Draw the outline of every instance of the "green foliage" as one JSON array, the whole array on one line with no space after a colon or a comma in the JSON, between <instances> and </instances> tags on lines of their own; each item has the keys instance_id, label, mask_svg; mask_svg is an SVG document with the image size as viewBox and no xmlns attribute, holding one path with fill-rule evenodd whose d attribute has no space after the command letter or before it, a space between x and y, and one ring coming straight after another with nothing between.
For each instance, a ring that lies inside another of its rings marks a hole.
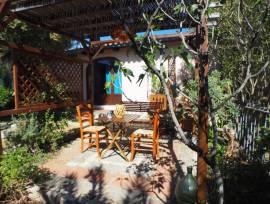
<instances>
[{"instance_id":1,"label":"green foliage","mask_svg":"<svg viewBox=\"0 0 270 204\"><path fill-rule=\"evenodd\" d=\"M130 80L128 81L131 81L131 77L134 77L133 71L132 70L122 66L120 66L120 70L124 75L126 77Z\"/></svg>"},{"instance_id":2,"label":"green foliage","mask_svg":"<svg viewBox=\"0 0 270 204\"><path fill-rule=\"evenodd\" d=\"M270 153L270 127L261 127L261 129L260 133L261 133L260 137L258 137L256 138L256 142L258 146L258 150L264 152L262 153L266 152ZM268 119L268 124L270 124L270 116Z\"/></svg>"},{"instance_id":3,"label":"green foliage","mask_svg":"<svg viewBox=\"0 0 270 204\"><path fill-rule=\"evenodd\" d=\"M208 80L209 86L209 94L212 98L213 105L214 107L219 104L231 94L232 85L232 81L228 79L222 77L220 72L216 70L212 72L209 76ZM236 104L233 100L230 100L220 109L216 112L216 117L218 126L221 127L228 124L232 125L239 112L238 108ZM194 80L189 80L186 87L185 92L193 101L197 101L198 97L198 83ZM197 112L197 107L193 107L196 108L192 111Z\"/></svg>"},{"instance_id":4,"label":"green foliage","mask_svg":"<svg viewBox=\"0 0 270 204\"><path fill-rule=\"evenodd\" d=\"M161 84L160 80L159 79L156 75L152 75L152 79L151 83L152 81L151 88L151 92L154 93L164 93L164 89L162 85Z\"/></svg>"},{"instance_id":5,"label":"green foliage","mask_svg":"<svg viewBox=\"0 0 270 204\"><path fill-rule=\"evenodd\" d=\"M23 188L27 182L28 183L31 180L35 179L40 175L37 164L40 160L42 156L41 155L43 154L38 153L33 156L28 150L26 147L21 147L16 149L15 149L6 153L2 158L0 162L0 174L3 186L6 191L15 190L19 188Z\"/></svg>"},{"instance_id":6,"label":"green foliage","mask_svg":"<svg viewBox=\"0 0 270 204\"><path fill-rule=\"evenodd\" d=\"M19 44L24 44L54 52L62 52L71 46L71 41L57 34L49 32L43 29L35 27L32 27L21 21L16 19L16 20L12 21L4 30L4 31L0 33L0 38L5 40L8 41L15 42Z\"/></svg>"},{"instance_id":7,"label":"green foliage","mask_svg":"<svg viewBox=\"0 0 270 204\"><path fill-rule=\"evenodd\" d=\"M181 57L184 61L186 66L186 69L187 67L189 71L192 71L193 70L193 66L192 62L194 59L192 55L188 52L184 46L184 45L181 44L181 45L175 48L172 48L169 50L167 58L171 57L175 57L177 56Z\"/></svg>"},{"instance_id":8,"label":"green foliage","mask_svg":"<svg viewBox=\"0 0 270 204\"><path fill-rule=\"evenodd\" d=\"M177 4L174 8L174 14L176 14L176 15L183 11L184 10L184 6L181 2L180 4Z\"/></svg>"},{"instance_id":9,"label":"green foliage","mask_svg":"<svg viewBox=\"0 0 270 204\"><path fill-rule=\"evenodd\" d=\"M6 88L5 87L0 85L0 108L6 107L5 106L9 103L11 103L12 97L12 91L10 89Z\"/></svg>"},{"instance_id":10,"label":"green foliage","mask_svg":"<svg viewBox=\"0 0 270 204\"><path fill-rule=\"evenodd\" d=\"M225 76L233 81L233 88L239 87L246 75L246 70L250 61L251 68L251 73L256 73L264 64L268 60L270 53L270 37L269 39L270 28L269 24L270 20L269 3L266 1L243 0L245 1L236 0L234 1L227 1L219 11L221 15L220 22L215 30L215 36L217 36L217 41L215 50L219 51L212 54L217 55L217 60L224 75ZM265 102L269 97L269 81L266 76L270 74L270 67L268 66L265 74L262 74L253 79L249 80L249 82L239 98L237 98L243 102L249 102L249 100L259 101L257 103Z\"/></svg>"},{"instance_id":11,"label":"green foliage","mask_svg":"<svg viewBox=\"0 0 270 204\"><path fill-rule=\"evenodd\" d=\"M227 145L227 141L226 143L225 140L223 141L219 141L216 147L216 159L219 164L221 160L222 161L223 158L226 152L228 144ZM208 135L208 148L211 149L213 148L214 139L214 135L213 130L212 128L209 128Z\"/></svg>"},{"instance_id":12,"label":"green foliage","mask_svg":"<svg viewBox=\"0 0 270 204\"><path fill-rule=\"evenodd\" d=\"M46 30L35 27L32 27L21 21L16 19L11 22L4 30L0 32L0 39L3 40L13 42L20 44L29 45L46 51L57 52L63 52L71 47L71 40L57 34L46 31ZM12 53L10 49L4 46L0 46L0 84L10 88L12 83L11 72ZM44 89L50 91L54 91L55 87L56 89L60 88L52 86L51 88Z\"/></svg>"},{"instance_id":13,"label":"green foliage","mask_svg":"<svg viewBox=\"0 0 270 204\"><path fill-rule=\"evenodd\" d=\"M17 126L15 130L10 132L7 137L7 140L10 146L20 147L21 146L26 146L30 151L35 152L40 149L44 151L53 151L57 149L59 145L63 142L64 136L64 130L67 125L67 121L68 113L66 112L60 113L58 114L50 110L46 110L48 111L36 113L22 114L17 117L13 117L13 123Z\"/></svg>"},{"instance_id":14,"label":"green foliage","mask_svg":"<svg viewBox=\"0 0 270 204\"><path fill-rule=\"evenodd\" d=\"M10 69L11 65L9 63L5 63L5 59L2 59L2 62L0 64L0 86L5 86L3 87L11 88L12 86L12 78L11 67ZM1 49L0 52L0 58L2 58L1 55Z\"/></svg>"},{"instance_id":15,"label":"green foliage","mask_svg":"<svg viewBox=\"0 0 270 204\"><path fill-rule=\"evenodd\" d=\"M49 85L46 89L45 87L41 90L45 90L41 93L41 101L42 101L51 102L49 101L56 102L62 102L68 100L68 97L66 95L66 88L65 83L59 83L56 85ZM31 101L30 102L31 104Z\"/></svg>"},{"instance_id":16,"label":"green foliage","mask_svg":"<svg viewBox=\"0 0 270 204\"><path fill-rule=\"evenodd\" d=\"M143 74L140 74L138 78L137 83L139 83L139 87L140 86L143 80L146 75L146 73L141 73Z\"/></svg>"}]
</instances>

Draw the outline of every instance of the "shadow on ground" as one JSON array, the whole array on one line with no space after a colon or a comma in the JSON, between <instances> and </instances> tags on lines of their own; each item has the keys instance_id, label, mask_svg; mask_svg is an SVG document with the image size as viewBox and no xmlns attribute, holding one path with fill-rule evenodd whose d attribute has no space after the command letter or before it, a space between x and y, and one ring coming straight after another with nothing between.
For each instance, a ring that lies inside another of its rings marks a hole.
<instances>
[{"instance_id":1,"label":"shadow on ground","mask_svg":"<svg viewBox=\"0 0 270 204\"><path fill-rule=\"evenodd\" d=\"M48 203L79 203L77 204L92 203L102 204L111 203L122 203L126 204L145 203L149 204L168 203L175 203L174 191L177 176L183 176L183 171L172 147L173 143L172 140L168 140L167 148L168 154L156 161L154 161L150 154L145 161L139 164L135 164L126 169L127 175L115 177L113 182L108 182L105 177L106 173L102 165L88 170L88 172L84 179L77 179L75 174L70 174L63 177L52 175L48 181L38 185L43 199Z\"/></svg>"}]
</instances>

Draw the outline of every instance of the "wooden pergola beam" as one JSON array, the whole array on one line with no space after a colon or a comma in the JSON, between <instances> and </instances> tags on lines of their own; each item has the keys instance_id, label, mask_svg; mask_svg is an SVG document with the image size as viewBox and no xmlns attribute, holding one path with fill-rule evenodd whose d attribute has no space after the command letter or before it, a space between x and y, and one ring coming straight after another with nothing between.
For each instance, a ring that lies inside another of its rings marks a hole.
<instances>
[{"instance_id":1,"label":"wooden pergola beam","mask_svg":"<svg viewBox=\"0 0 270 204\"><path fill-rule=\"evenodd\" d=\"M46 52L38 48L36 48L26 45L19 45L15 43L11 42L7 42L2 40L0 40L0 45L2 45L10 48L33 54L40 55L44 57L44 56L50 58L56 58L65 60L70 62L85 63L89 63L89 61L84 59L72 57L67 56L53 53Z\"/></svg>"},{"instance_id":2,"label":"wooden pergola beam","mask_svg":"<svg viewBox=\"0 0 270 204\"><path fill-rule=\"evenodd\" d=\"M51 32L53 32L67 37L74 40L81 42L83 41L83 37L79 37L70 33L65 32L58 29L54 27L52 27L43 23L39 22L37 22L28 18L17 13L10 12L10 15L13 15L14 17L15 18L25 22L33 26L42 28Z\"/></svg>"},{"instance_id":3,"label":"wooden pergola beam","mask_svg":"<svg viewBox=\"0 0 270 204\"><path fill-rule=\"evenodd\" d=\"M6 13L8 9L10 4L10 0L1 0L0 3L0 18L4 16Z\"/></svg>"},{"instance_id":4,"label":"wooden pergola beam","mask_svg":"<svg viewBox=\"0 0 270 204\"><path fill-rule=\"evenodd\" d=\"M38 9L42 7L42 8L50 6L59 4L68 2L69 1L75 1L73 0L46 0L46 3L41 3L37 1L33 1L29 3L25 2L22 4L24 4L24 8L16 9L16 8L13 10L18 11L22 11L31 9L32 10ZM14 2L19 0L13 0Z\"/></svg>"},{"instance_id":5,"label":"wooden pergola beam","mask_svg":"<svg viewBox=\"0 0 270 204\"><path fill-rule=\"evenodd\" d=\"M114 16L112 16L112 10L118 11L121 16L132 17L132 15L135 15L135 13L138 13L138 4L137 6L133 6L132 9L128 10L127 11L126 7L121 7L121 6L113 8L113 7L101 9L102 10L94 10L90 8L88 9L86 8L85 10L81 11L83 9L76 9L78 10L77 12L73 12L73 15L65 16L67 12L63 12L54 16L49 16L42 17L42 21L44 22L55 23L59 23L59 25L64 22L72 19L77 18L83 19L88 23L92 21L100 22L104 20L105 19L109 19ZM117 17L116 15L113 17Z\"/></svg>"}]
</instances>

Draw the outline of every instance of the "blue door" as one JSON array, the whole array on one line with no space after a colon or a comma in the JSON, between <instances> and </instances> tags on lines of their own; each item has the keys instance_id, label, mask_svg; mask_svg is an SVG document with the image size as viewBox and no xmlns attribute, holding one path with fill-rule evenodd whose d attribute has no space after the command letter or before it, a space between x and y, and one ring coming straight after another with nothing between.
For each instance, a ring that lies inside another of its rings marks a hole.
<instances>
[{"instance_id":1,"label":"blue door","mask_svg":"<svg viewBox=\"0 0 270 204\"><path fill-rule=\"evenodd\" d=\"M115 65L115 63L116 59L112 58L104 58L97 60L95 63L95 93L94 97L96 106L97 105L114 104L120 103L122 100L122 74L119 69L119 67Z\"/></svg>"}]
</instances>

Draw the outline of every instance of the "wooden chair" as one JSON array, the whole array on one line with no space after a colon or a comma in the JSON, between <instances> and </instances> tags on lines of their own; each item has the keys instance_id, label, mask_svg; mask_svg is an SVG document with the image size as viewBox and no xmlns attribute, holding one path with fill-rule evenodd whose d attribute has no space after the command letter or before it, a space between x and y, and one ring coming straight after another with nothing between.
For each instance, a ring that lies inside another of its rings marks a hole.
<instances>
[{"instance_id":1,"label":"wooden chair","mask_svg":"<svg viewBox=\"0 0 270 204\"><path fill-rule=\"evenodd\" d=\"M160 108L159 108L162 112L166 112L168 109L167 98L165 94L151 94L149 97L150 104L151 103L160 103Z\"/></svg>"},{"instance_id":2,"label":"wooden chair","mask_svg":"<svg viewBox=\"0 0 270 204\"><path fill-rule=\"evenodd\" d=\"M88 145L90 149L94 144L96 147L97 151L99 157L101 157L101 153L99 144L101 139L106 139L106 143L108 144L108 137L107 133L106 128L105 126L94 126L93 123L93 112L92 108L90 104L86 104L88 105L80 105L76 106L77 114L78 119L80 124L80 151L83 152L84 143L84 139L88 139ZM105 136L101 138L100 133L104 131ZM96 140L93 144L91 140ZM82 109L87 109L83 111L82 110Z\"/></svg>"},{"instance_id":3,"label":"wooden chair","mask_svg":"<svg viewBox=\"0 0 270 204\"><path fill-rule=\"evenodd\" d=\"M155 111L153 119L153 130L139 129L138 129L131 134L131 155L130 160L131 162L134 158L135 152L138 151L151 151L154 159L157 159L155 158L159 157L159 125L160 121L159 116L159 110ZM145 149L140 148L141 144L142 143L143 143L147 145L151 145L150 148L143 148ZM145 141L142 141L142 139L145 139Z\"/></svg>"}]
</instances>

